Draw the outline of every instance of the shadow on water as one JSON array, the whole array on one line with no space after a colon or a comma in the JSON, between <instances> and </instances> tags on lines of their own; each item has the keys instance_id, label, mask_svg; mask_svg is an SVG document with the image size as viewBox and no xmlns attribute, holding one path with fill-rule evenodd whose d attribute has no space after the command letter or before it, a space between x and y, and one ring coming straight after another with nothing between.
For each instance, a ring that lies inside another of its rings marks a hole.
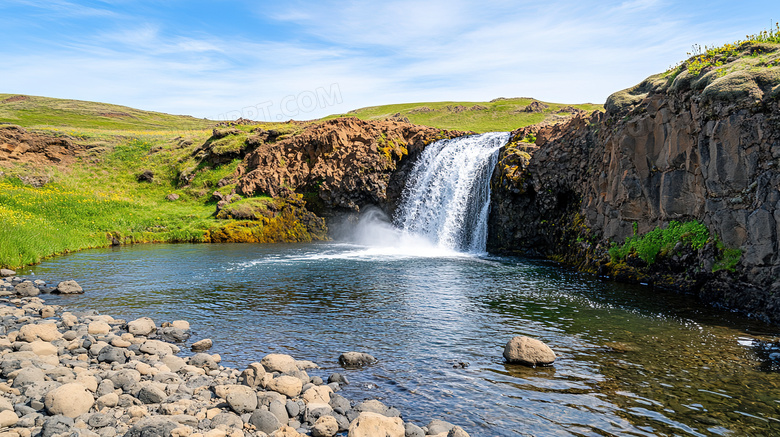
<instances>
[{"instance_id":1,"label":"shadow on water","mask_svg":"<svg viewBox=\"0 0 780 437\"><path fill-rule=\"evenodd\" d=\"M780 373L761 371L762 360L753 349L754 340L774 342L773 329L732 314L703 307L686 297L640 287L607 283L544 263L512 258L463 256L449 253L412 253L353 244L325 243L292 245L151 245L87 251L60 257L31 268L36 277L51 281L77 279L87 290L83 296L48 296L47 301L76 309L91 309L127 319L151 315L158 323L182 318L191 321L195 340L209 337L227 365L242 367L272 352L288 353L300 359L312 359L322 366L321 376L344 370L352 382L344 391L352 399L376 398L402 409L406 419L422 425L436 417L465 426L473 436L561 435L771 435L779 433ZM554 367L533 369L506 364L502 357L503 344L514 335L528 335L548 343L559 357ZM368 351L380 359L378 364L362 369L343 370L337 365L338 354L349 350Z\"/></svg>"}]
</instances>

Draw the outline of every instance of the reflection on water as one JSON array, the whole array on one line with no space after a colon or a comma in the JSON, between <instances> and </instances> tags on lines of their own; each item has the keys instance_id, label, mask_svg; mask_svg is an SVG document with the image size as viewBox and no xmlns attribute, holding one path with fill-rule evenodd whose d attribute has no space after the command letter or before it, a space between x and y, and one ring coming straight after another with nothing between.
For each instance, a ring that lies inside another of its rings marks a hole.
<instances>
[{"instance_id":1,"label":"reflection on water","mask_svg":"<svg viewBox=\"0 0 780 437\"><path fill-rule=\"evenodd\" d=\"M323 367L322 376L339 369L337 355L348 350L368 351L381 360L367 369L346 371L352 383L345 391L351 399L377 398L402 409L406 419L419 424L436 417L463 425L473 436L558 435L770 435L780 433L780 374L760 370L762 363L751 347L753 340L774 340L772 329L725 312L706 309L684 297L641 288L605 283L548 265L519 259L489 257L477 258L454 254L414 253L341 244L298 245L150 245L81 252L51 260L31 269L38 278L54 281L74 278L86 288L86 295L46 298L70 308L92 309L128 319L149 315L159 322L180 319L190 320L196 339L209 337L227 365L242 367L271 352L288 353L300 359L313 359ZM513 335L529 335L550 344L559 357L553 368L532 369L503 363L502 347ZM452 367L461 361L470 364L465 368Z\"/></svg>"}]
</instances>

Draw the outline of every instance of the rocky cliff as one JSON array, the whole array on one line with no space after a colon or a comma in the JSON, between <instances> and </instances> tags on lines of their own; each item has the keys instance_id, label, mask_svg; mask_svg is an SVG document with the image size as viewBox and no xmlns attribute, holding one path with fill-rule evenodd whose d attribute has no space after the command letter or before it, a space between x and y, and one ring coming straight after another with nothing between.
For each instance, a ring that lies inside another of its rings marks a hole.
<instances>
[{"instance_id":1,"label":"rocky cliff","mask_svg":"<svg viewBox=\"0 0 780 437\"><path fill-rule=\"evenodd\" d=\"M427 144L437 140L459 136L465 132L449 131L397 121L365 121L349 116L310 126L300 134L285 140L262 143L245 157L238 171L239 178L236 191L247 196L264 194L275 198L286 197L295 192L304 194L309 208L319 213L328 214L339 211L354 212L366 205L378 205L390 213L401 194L408 166Z\"/></svg>"},{"instance_id":2,"label":"rocky cliff","mask_svg":"<svg viewBox=\"0 0 780 437\"><path fill-rule=\"evenodd\" d=\"M675 288L698 294L704 300L740 310L776 323L780 322L780 256L777 237L780 233L780 56L779 45L748 43L696 70L693 61L608 97L605 113L580 114L565 123L515 131L513 141L502 152L493 180L493 209L490 219L489 250L533 254L564 260L588 271ZM703 248L678 247L653 266L638 261L627 270L606 253L610 244L676 221L701 220L716 238ZM726 248L739 248L743 253L733 272L713 271L716 261ZM535 138L533 146L521 141Z\"/></svg>"}]
</instances>

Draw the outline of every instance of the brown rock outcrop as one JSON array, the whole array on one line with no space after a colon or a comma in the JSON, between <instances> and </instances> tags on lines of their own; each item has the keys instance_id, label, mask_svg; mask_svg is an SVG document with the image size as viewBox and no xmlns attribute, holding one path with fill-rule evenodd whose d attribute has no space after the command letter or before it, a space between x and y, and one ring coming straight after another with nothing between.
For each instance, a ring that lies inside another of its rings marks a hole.
<instances>
[{"instance_id":1,"label":"brown rock outcrop","mask_svg":"<svg viewBox=\"0 0 780 437\"><path fill-rule=\"evenodd\" d=\"M707 245L666 284L698 295L705 300L740 310L773 322L780 322L780 167L780 67L771 65L741 71L737 62L723 76L711 68L695 76L686 70L654 76L632 88L609 96L606 113L578 114L563 124L541 127L536 134L537 149L522 173L509 175L507 163L517 150L503 150L493 181L493 210L490 220L489 250L518 251L567 260L588 270L605 272L603 255L610 242L621 242L636 231L641 234L674 221L700 220L729 248L741 248L743 255L735 273L712 272L717 248ZM779 53L779 46L762 47L763 53ZM741 48L748 55L754 48L750 44Z\"/></svg>"},{"instance_id":2,"label":"brown rock outcrop","mask_svg":"<svg viewBox=\"0 0 780 437\"><path fill-rule=\"evenodd\" d=\"M415 156L430 142L440 139L461 136L465 132L443 131L435 128L394 121L366 121L348 117L328 121L310 126L299 135L273 143L263 143L247 155L239 169L240 177L236 191L245 195L267 194L273 197L284 197L293 192L314 194L321 204L320 212L330 210L355 211L368 204L390 207L400 195L403 187L403 164L408 161L407 156Z\"/></svg>"},{"instance_id":3,"label":"brown rock outcrop","mask_svg":"<svg viewBox=\"0 0 780 437\"><path fill-rule=\"evenodd\" d=\"M83 149L67 137L58 137L28 132L25 128L14 125L0 125L0 166L5 161L11 161L44 165L59 164L68 164L73 162L76 155Z\"/></svg>"}]
</instances>

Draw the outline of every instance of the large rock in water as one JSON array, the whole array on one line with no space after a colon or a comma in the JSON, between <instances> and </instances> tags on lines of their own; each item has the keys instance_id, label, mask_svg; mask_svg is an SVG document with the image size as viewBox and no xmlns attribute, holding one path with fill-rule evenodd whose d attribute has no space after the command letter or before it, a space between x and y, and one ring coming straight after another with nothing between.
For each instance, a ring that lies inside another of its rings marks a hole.
<instances>
[{"instance_id":1,"label":"large rock in water","mask_svg":"<svg viewBox=\"0 0 780 437\"><path fill-rule=\"evenodd\" d=\"M530 366L543 366L550 365L555 361L556 357L552 349L541 341L524 336L516 336L507 343L504 350L503 355L508 362L522 364Z\"/></svg>"},{"instance_id":2,"label":"large rock in water","mask_svg":"<svg viewBox=\"0 0 780 437\"><path fill-rule=\"evenodd\" d=\"M65 294L80 294L84 293L83 289L76 281L72 280L66 280L68 281L63 281L59 283L54 293Z\"/></svg>"}]
</instances>

